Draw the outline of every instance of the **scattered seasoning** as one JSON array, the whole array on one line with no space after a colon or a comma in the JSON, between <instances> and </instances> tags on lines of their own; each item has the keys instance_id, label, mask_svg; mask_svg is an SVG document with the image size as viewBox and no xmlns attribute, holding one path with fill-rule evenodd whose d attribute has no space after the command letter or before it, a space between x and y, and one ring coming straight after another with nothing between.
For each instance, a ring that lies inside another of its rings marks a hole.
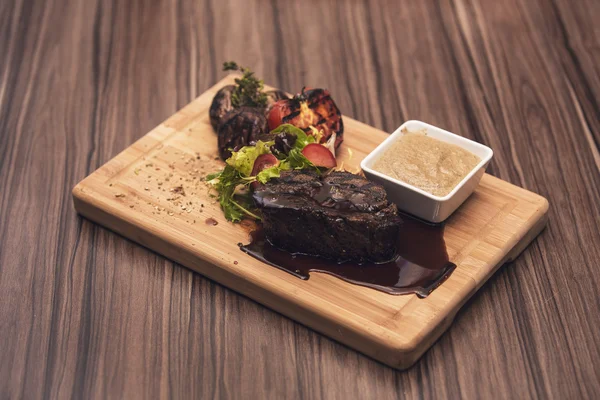
<instances>
[{"instance_id":1,"label":"scattered seasoning","mask_svg":"<svg viewBox=\"0 0 600 400\"><path fill-rule=\"evenodd\" d=\"M168 192L173 194L164 196L156 195L153 201L147 201L153 215L160 215L164 212L170 216L190 214L195 211L202 213L205 206L203 203L193 201L196 195L205 196L207 193L200 189L205 182L205 165L196 161L203 160L205 164L212 156L204 156L197 152L190 154L184 151L170 151L183 160L182 164L178 164L174 161L166 161L169 168L162 174L155 176L149 174L142 178L148 186L143 187L145 191L159 191ZM142 163L132 171L137 175L144 171L144 167L158 171L162 170L155 164L142 156ZM154 204L159 204L165 200L175 207L174 211L168 211L163 207ZM205 221L207 225L214 226L219 224L214 218L207 218ZM121 198L126 197L125 193L116 193L114 197ZM197 219L184 221L191 224L196 224ZM130 209L135 209L135 204L129 204ZM167 148L160 143L158 149ZM210 197L214 199L216 195L208 193ZM219 156L215 156L214 160L220 160ZM171 188L168 182L176 185ZM156 182L156 186L152 186L152 182ZM214 204L214 200L210 200L210 204ZM161 153L169 154L166 150ZM210 161L208 167L212 169ZM108 183L111 188L113 183Z\"/></svg>"},{"instance_id":2,"label":"scattered seasoning","mask_svg":"<svg viewBox=\"0 0 600 400\"><path fill-rule=\"evenodd\" d=\"M114 185L111 183L110 182L109 187L112 187Z\"/></svg>"},{"instance_id":3,"label":"scattered seasoning","mask_svg":"<svg viewBox=\"0 0 600 400\"><path fill-rule=\"evenodd\" d=\"M170 191L176 194L178 194L184 196L186 195L184 189L182 185L181 185L174 187L170 189Z\"/></svg>"},{"instance_id":4,"label":"scattered seasoning","mask_svg":"<svg viewBox=\"0 0 600 400\"><path fill-rule=\"evenodd\" d=\"M234 263L233 261L234 265L238 265L238 261L234 261Z\"/></svg>"}]
</instances>

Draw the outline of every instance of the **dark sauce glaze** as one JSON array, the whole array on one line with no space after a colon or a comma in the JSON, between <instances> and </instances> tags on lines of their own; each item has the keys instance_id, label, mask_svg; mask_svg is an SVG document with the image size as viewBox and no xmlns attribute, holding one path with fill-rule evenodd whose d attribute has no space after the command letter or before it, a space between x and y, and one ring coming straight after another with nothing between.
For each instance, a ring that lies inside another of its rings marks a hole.
<instances>
[{"instance_id":1,"label":"dark sauce glaze","mask_svg":"<svg viewBox=\"0 0 600 400\"><path fill-rule=\"evenodd\" d=\"M431 225L411 217L403 215L398 241L398 256L388 263L355 263L349 262L339 263L318 257L290 253L272 246L265 237L260 227L251 233L251 243L247 245L239 244L242 251L270 265L290 273L304 280L308 280L311 272L319 272L329 274L351 283L371 288L394 295L416 293L419 297L424 298L449 277L457 266L449 261L443 235L444 225Z\"/></svg>"},{"instance_id":2,"label":"dark sauce glaze","mask_svg":"<svg viewBox=\"0 0 600 400\"><path fill-rule=\"evenodd\" d=\"M214 226L218 225L218 221L217 221L213 218L208 218L205 220L205 224L207 225Z\"/></svg>"}]
</instances>

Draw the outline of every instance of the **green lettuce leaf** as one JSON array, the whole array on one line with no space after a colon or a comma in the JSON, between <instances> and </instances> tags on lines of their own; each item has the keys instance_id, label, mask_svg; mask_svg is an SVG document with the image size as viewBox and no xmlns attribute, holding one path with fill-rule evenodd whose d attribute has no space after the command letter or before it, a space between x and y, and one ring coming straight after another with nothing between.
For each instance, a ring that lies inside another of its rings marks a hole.
<instances>
[{"instance_id":1,"label":"green lettuce leaf","mask_svg":"<svg viewBox=\"0 0 600 400\"><path fill-rule=\"evenodd\" d=\"M229 164L220 172L208 175L206 179L218 192L218 200L227 220L235 222L239 222L245 215L249 215L260 220L258 216L250 211L252 204L249 193L246 195L236 195L235 192L237 187L241 185L249 185L253 180L243 177L240 172Z\"/></svg>"},{"instance_id":2,"label":"green lettuce leaf","mask_svg":"<svg viewBox=\"0 0 600 400\"><path fill-rule=\"evenodd\" d=\"M289 164L290 168L297 169L313 169L319 172L319 169L310 161L303 155L300 149L296 148L292 148L289 153L286 162Z\"/></svg>"},{"instance_id":3,"label":"green lettuce leaf","mask_svg":"<svg viewBox=\"0 0 600 400\"><path fill-rule=\"evenodd\" d=\"M291 169L289 162L285 161L281 161L278 165L267 168L263 170L256 175L256 180L261 183L265 184L271 179L280 177L280 172L286 170Z\"/></svg>"},{"instance_id":4,"label":"green lettuce leaf","mask_svg":"<svg viewBox=\"0 0 600 400\"><path fill-rule=\"evenodd\" d=\"M252 171L256 159L259 155L270 153L270 148L274 143L274 141L270 141L264 142L259 140L255 146L245 146L236 152L232 152L232 154L226 161L227 164L239 172L242 176L249 177Z\"/></svg>"}]
</instances>

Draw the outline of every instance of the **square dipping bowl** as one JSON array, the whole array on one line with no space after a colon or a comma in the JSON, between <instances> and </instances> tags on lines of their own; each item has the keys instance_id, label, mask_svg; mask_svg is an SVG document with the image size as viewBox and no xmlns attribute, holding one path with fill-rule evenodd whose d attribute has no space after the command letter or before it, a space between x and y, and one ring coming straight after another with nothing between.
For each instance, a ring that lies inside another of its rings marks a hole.
<instances>
[{"instance_id":1,"label":"square dipping bowl","mask_svg":"<svg viewBox=\"0 0 600 400\"><path fill-rule=\"evenodd\" d=\"M362 161L361 166L367 178L383 185L387 192L388 198L398 206L399 210L433 223L439 223L445 220L470 196L479 183L493 155L492 149L486 146L471 140L423 122L415 120L411 120L404 123ZM457 145L479 157L481 161L453 189L450 193L443 197L437 196L404 182L372 169L373 165L391 145L403 135L405 131L412 132L425 131L427 136L452 144Z\"/></svg>"}]
</instances>

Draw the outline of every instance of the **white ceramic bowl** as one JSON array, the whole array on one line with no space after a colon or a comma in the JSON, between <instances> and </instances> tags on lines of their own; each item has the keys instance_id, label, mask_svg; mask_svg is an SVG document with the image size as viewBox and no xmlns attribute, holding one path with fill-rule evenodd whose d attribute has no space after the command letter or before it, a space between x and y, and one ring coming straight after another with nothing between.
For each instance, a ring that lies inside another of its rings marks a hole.
<instances>
[{"instance_id":1,"label":"white ceramic bowl","mask_svg":"<svg viewBox=\"0 0 600 400\"><path fill-rule=\"evenodd\" d=\"M431 222L438 223L446 219L467 199L477 186L484 173L487 166L493 155L492 149L486 146L431 125L420 121L412 120L404 123L361 162L361 167L368 178L383 185L387 192L388 198L396 204L400 210ZM403 134L403 129L412 132L425 130L428 136L446 142L460 146L481 158L480 162L448 195L441 197L431 194L411 185L388 176L371 168L374 162L382 155L385 150Z\"/></svg>"}]
</instances>

